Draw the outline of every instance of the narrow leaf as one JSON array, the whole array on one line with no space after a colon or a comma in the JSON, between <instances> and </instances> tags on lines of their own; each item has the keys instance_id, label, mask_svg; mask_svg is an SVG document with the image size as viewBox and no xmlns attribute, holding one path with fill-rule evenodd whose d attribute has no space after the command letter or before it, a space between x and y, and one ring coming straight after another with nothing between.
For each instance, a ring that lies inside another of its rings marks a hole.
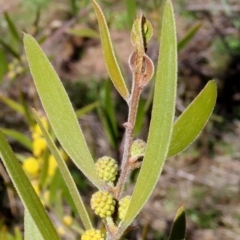
<instances>
[{"instance_id":1,"label":"narrow leaf","mask_svg":"<svg viewBox=\"0 0 240 240\"><path fill-rule=\"evenodd\" d=\"M24 239L27 240L44 240L33 220L31 216L27 210L25 208L24 217Z\"/></svg>"},{"instance_id":2,"label":"narrow leaf","mask_svg":"<svg viewBox=\"0 0 240 240\"><path fill-rule=\"evenodd\" d=\"M25 112L23 106L17 102L7 97L1 96L0 97L0 101L2 101L4 103L13 110L23 115L25 114Z\"/></svg>"},{"instance_id":3,"label":"narrow leaf","mask_svg":"<svg viewBox=\"0 0 240 240\"><path fill-rule=\"evenodd\" d=\"M100 108L100 107L96 110L98 110L98 114L101 122L103 126L105 132L108 138L110 145L114 148L116 148L116 140L113 129L112 128L110 120L108 115L107 114L107 113L104 108Z\"/></svg>"},{"instance_id":4,"label":"narrow leaf","mask_svg":"<svg viewBox=\"0 0 240 240\"><path fill-rule=\"evenodd\" d=\"M14 154L12 150L1 131L0 132L0 155L8 173L22 201L25 207L29 212L31 216L39 230L44 240L45 239L50 239L55 240L59 239L55 229L46 212L42 205L40 200L32 186L29 180L25 174Z\"/></svg>"},{"instance_id":5,"label":"narrow leaf","mask_svg":"<svg viewBox=\"0 0 240 240\"><path fill-rule=\"evenodd\" d=\"M117 127L116 114L114 108L114 101L112 100L111 93L111 87L110 82L109 80L105 82L104 94L103 101L104 99L103 107L107 116L108 116L111 127L115 137L116 139L118 136L118 131Z\"/></svg>"},{"instance_id":6,"label":"narrow leaf","mask_svg":"<svg viewBox=\"0 0 240 240\"><path fill-rule=\"evenodd\" d=\"M39 185L42 189L43 188L47 186L48 173L49 169L49 154L48 149L44 149L46 150L43 152L41 156L42 160L41 173L40 171L39 181Z\"/></svg>"},{"instance_id":7,"label":"narrow leaf","mask_svg":"<svg viewBox=\"0 0 240 240\"><path fill-rule=\"evenodd\" d=\"M99 33L96 31L92 29L88 28L84 28L82 29L69 29L68 28L67 33L75 36L84 37L92 38L97 39L99 38Z\"/></svg>"},{"instance_id":8,"label":"narrow leaf","mask_svg":"<svg viewBox=\"0 0 240 240\"><path fill-rule=\"evenodd\" d=\"M200 23L198 23L194 25L186 34L178 43L178 51L182 50L189 42L196 34L201 27L203 25Z\"/></svg>"},{"instance_id":9,"label":"narrow leaf","mask_svg":"<svg viewBox=\"0 0 240 240\"><path fill-rule=\"evenodd\" d=\"M174 124L173 132L168 154L168 157L174 156L188 147L198 136L201 132L210 117L215 105L217 94L217 89L215 81L209 81L203 90L199 94L185 110L176 121Z\"/></svg>"},{"instance_id":10,"label":"narrow leaf","mask_svg":"<svg viewBox=\"0 0 240 240\"><path fill-rule=\"evenodd\" d=\"M92 225L89 217L83 202L78 192L78 190L70 173L64 160L60 154L56 146L52 140L49 134L42 123L39 117L35 111L33 111L34 116L40 128L49 148L52 154L57 162L59 169L72 197L73 200L80 216L83 222L84 227L87 229L91 229Z\"/></svg>"},{"instance_id":11,"label":"narrow leaf","mask_svg":"<svg viewBox=\"0 0 240 240\"><path fill-rule=\"evenodd\" d=\"M75 113L65 90L57 74L46 56L36 41L32 36L25 34L24 37L24 43L27 56L31 72L40 98L54 132L62 146L77 166L86 176L91 182L101 189L102 183L96 174L94 162L86 143Z\"/></svg>"},{"instance_id":12,"label":"narrow leaf","mask_svg":"<svg viewBox=\"0 0 240 240\"><path fill-rule=\"evenodd\" d=\"M135 18L136 16L136 0L125 0L126 10L127 10L128 26L130 30L132 26Z\"/></svg>"},{"instance_id":13,"label":"narrow leaf","mask_svg":"<svg viewBox=\"0 0 240 240\"><path fill-rule=\"evenodd\" d=\"M28 137L21 133L15 130L11 129L4 128L0 128L1 131L7 136L15 140L21 144L29 150L32 151L32 142Z\"/></svg>"},{"instance_id":14,"label":"narrow leaf","mask_svg":"<svg viewBox=\"0 0 240 240\"><path fill-rule=\"evenodd\" d=\"M30 111L29 106L26 99L26 95L25 97L24 94L21 89L19 89L20 101L22 107L24 111L24 115L27 121L29 126L32 127L34 126L34 121Z\"/></svg>"},{"instance_id":15,"label":"narrow leaf","mask_svg":"<svg viewBox=\"0 0 240 240\"><path fill-rule=\"evenodd\" d=\"M117 146L117 142L118 132L115 115L114 106L114 102L115 101L111 100L111 87L110 82L108 79L105 83L105 87L101 89L100 98L100 102L101 106L102 107L98 108L98 113L101 121L110 143L113 148L116 148Z\"/></svg>"},{"instance_id":16,"label":"narrow leaf","mask_svg":"<svg viewBox=\"0 0 240 240\"><path fill-rule=\"evenodd\" d=\"M94 102L82 108L75 111L77 118L80 118L84 115L90 112L96 108L97 108L99 104L96 100L96 102Z\"/></svg>"},{"instance_id":17,"label":"narrow leaf","mask_svg":"<svg viewBox=\"0 0 240 240\"><path fill-rule=\"evenodd\" d=\"M182 205L178 210L175 217L172 227L170 235L168 240L184 240L185 238L186 225L186 221L184 208Z\"/></svg>"},{"instance_id":18,"label":"narrow leaf","mask_svg":"<svg viewBox=\"0 0 240 240\"><path fill-rule=\"evenodd\" d=\"M51 183L49 187L49 203L52 204L55 202L55 198L62 182L63 180L62 176L59 170L59 169L60 168L56 169L55 173L51 180Z\"/></svg>"},{"instance_id":19,"label":"narrow leaf","mask_svg":"<svg viewBox=\"0 0 240 240\"><path fill-rule=\"evenodd\" d=\"M177 54L176 35L173 11L172 6L170 1L167 1L164 10L163 21L160 45L160 54L157 71L156 80L154 99L152 112L152 116L147 143L145 156L142 165L126 216L121 225L120 233L122 233L131 223L140 211L150 196L160 176L167 154L170 141L173 124L175 106L177 73Z\"/></svg>"},{"instance_id":20,"label":"narrow leaf","mask_svg":"<svg viewBox=\"0 0 240 240\"><path fill-rule=\"evenodd\" d=\"M112 44L110 37L109 31L107 26L105 18L101 9L95 0L92 0L93 6L95 10L98 21L100 34L102 45L103 53L106 66L110 77L115 87L118 91L121 96L127 101L129 97L129 93L124 80L121 72L116 59Z\"/></svg>"},{"instance_id":21,"label":"narrow leaf","mask_svg":"<svg viewBox=\"0 0 240 240\"><path fill-rule=\"evenodd\" d=\"M22 232L21 231L19 227L17 226L14 228L15 238L14 240L23 240Z\"/></svg>"},{"instance_id":22,"label":"narrow leaf","mask_svg":"<svg viewBox=\"0 0 240 240\"><path fill-rule=\"evenodd\" d=\"M4 76L6 73L8 69L7 59L6 58L4 53L2 49L0 47L0 64L1 62L0 67L0 84L2 83Z\"/></svg>"},{"instance_id":23,"label":"narrow leaf","mask_svg":"<svg viewBox=\"0 0 240 240\"><path fill-rule=\"evenodd\" d=\"M3 47L3 49L4 47L7 52L8 50L8 53L13 54L11 55L17 58L20 59L20 56L18 52L16 52L10 44L8 44L1 39L0 38L0 43Z\"/></svg>"},{"instance_id":24,"label":"narrow leaf","mask_svg":"<svg viewBox=\"0 0 240 240\"><path fill-rule=\"evenodd\" d=\"M21 42L21 39L18 32L16 27L13 22L9 16L7 12L5 12L4 15L4 17L8 25L9 32L11 33L11 34L15 39L16 40L19 42Z\"/></svg>"}]
</instances>

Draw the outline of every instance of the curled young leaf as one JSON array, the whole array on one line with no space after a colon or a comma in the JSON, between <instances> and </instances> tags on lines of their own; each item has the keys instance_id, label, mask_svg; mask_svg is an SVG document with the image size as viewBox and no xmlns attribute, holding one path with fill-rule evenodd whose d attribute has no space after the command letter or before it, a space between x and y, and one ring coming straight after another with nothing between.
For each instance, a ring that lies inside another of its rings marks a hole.
<instances>
[{"instance_id":1,"label":"curled young leaf","mask_svg":"<svg viewBox=\"0 0 240 240\"><path fill-rule=\"evenodd\" d=\"M133 25L131 33L131 41L134 48L134 50L140 51L138 50L143 49L144 49L143 37L142 28L142 20L143 16L142 14L136 18Z\"/></svg>"},{"instance_id":2,"label":"curled young leaf","mask_svg":"<svg viewBox=\"0 0 240 240\"><path fill-rule=\"evenodd\" d=\"M131 35L131 41L134 48L134 49L140 51L138 50L142 49L146 50L147 44L150 40L152 37L153 33L153 29L151 24L149 20L142 14L140 14L135 21L132 28Z\"/></svg>"},{"instance_id":3,"label":"curled young leaf","mask_svg":"<svg viewBox=\"0 0 240 240\"><path fill-rule=\"evenodd\" d=\"M154 72L154 65L151 59L145 54L143 56L142 66L141 75L142 77L139 82L139 86L142 88L146 86L149 81L150 81L153 76ZM129 66L134 76L135 72L136 74L137 68L137 54L135 50L130 56L129 59Z\"/></svg>"},{"instance_id":4,"label":"curled young leaf","mask_svg":"<svg viewBox=\"0 0 240 240\"><path fill-rule=\"evenodd\" d=\"M151 59L145 54L144 53L143 64L143 70L142 68L143 74L143 78L142 78L140 83L142 88L146 86L149 81L150 81L153 76L154 72L154 65Z\"/></svg>"},{"instance_id":5,"label":"curled young leaf","mask_svg":"<svg viewBox=\"0 0 240 240\"><path fill-rule=\"evenodd\" d=\"M152 78L154 71L154 67L151 59L146 55L147 45L152 36L153 32L152 26L150 22L145 18L143 14L140 14L135 21L132 28L131 37L131 41L134 48L134 50L129 59L129 64L131 71L132 69L134 83L138 83L137 84L140 89L143 89L151 78Z\"/></svg>"},{"instance_id":6,"label":"curled young leaf","mask_svg":"<svg viewBox=\"0 0 240 240\"><path fill-rule=\"evenodd\" d=\"M142 24L142 29L143 27L142 33L143 31L143 39L145 47L146 49L146 45L150 40L152 38L153 32L152 24L151 23L147 18L143 17Z\"/></svg>"}]
</instances>

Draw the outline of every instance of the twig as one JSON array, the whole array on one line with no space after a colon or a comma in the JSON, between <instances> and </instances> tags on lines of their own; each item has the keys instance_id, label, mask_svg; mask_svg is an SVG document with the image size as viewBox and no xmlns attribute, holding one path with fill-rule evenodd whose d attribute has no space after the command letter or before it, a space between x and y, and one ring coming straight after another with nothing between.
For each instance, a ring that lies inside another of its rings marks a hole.
<instances>
[{"instance_id":1,"label":"twig","mask_svg":"<svg viewBox=\"0 0 240 240\"><path fill-rule=\"evenodd\" d=\"M129 103L129 111L128 120L124 125L126 129L125 135L124 150L122 161L121 169L121 173L117 184L116 189L115 195L116 199L119 199L121 195L124 185L128 177L131 170L131 166L128 164L128 160L130 156L130 149L132 144L133 138L133 132L136 119L138 105L141 92L141 90L138 85L134 84L133 85L130 102Z\"/></svg>"}]
</instances>

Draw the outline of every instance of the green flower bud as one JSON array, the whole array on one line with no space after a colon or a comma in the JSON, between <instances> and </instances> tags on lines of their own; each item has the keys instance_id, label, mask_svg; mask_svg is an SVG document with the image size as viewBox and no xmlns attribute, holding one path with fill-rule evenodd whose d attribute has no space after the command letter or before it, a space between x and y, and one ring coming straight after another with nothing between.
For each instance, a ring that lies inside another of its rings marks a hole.
<instances>
[{"instance_id":1,"label":"green flower bud","mask_svg":"<svg viewBox=\"0 0 240 240\"><path fill-rule=\"evenodd\" d=\"M131 157L142 155L144 155L145 151L146 144L143 140L139 139L136 139L138 140L133 141L130 151L131 155Z\"/></svg>"},{"instance_id":2,"label":"green flower bud","mask_svg":"<svg viewBox=\"0 0 240 240\"><path fill-rule=\"evenodd\" d=\"M90 230L85 231L83 235L81 236L81 240L104 240L105 238L104 234L99 230L94 229L90 229Z\"/></svg>"},{"instance_id":3,"label":"green flower bud","mask_svg":"<svg viewBox=\"0 0 240 240\"><path fill-rule=\"evenodd\" d=\"M131 198L131 196L126 196L119 201L118 215L121 220L123 220L126 214Z\"/></svg>"},{"instance_id":4,"label":"green flower bud","mask_svg":"<svg viewBox=\"0 0 240 240\"><path fill-rule=\"evenodd\" d=\"M100 216L101 218L105 218L111 216L115 210L115 200L114 200L112 195L106 191L99 191L92 195L91 202L91 207L94 211L96 215Z\"/></svg>"},{"instance_id":5,"label":"green flower bud","mask_svg":"<svg viewBox=\"0 0 240 240\"><path fill-rule=\"evenodd\" d=\"M113 158L106 156L103 157L98 159L96 163L96 167L97 175L98 175L100 179L104 180L106 182L114 182L116 178L118 170L118 166L116 160L113 159Z\"/></svg>"}]
</instances>

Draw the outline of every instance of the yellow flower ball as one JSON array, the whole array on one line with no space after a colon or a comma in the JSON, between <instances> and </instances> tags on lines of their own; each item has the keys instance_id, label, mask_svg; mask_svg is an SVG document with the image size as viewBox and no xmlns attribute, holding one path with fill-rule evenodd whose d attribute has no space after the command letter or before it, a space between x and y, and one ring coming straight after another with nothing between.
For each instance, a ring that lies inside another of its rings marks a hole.
<instances>
[{"instance_id":1,"label":"yellow flower ball","mask_svg":"<svg viewBox=\"0 0 240 240\"><path fill-rule=\"evenodd\" d=\"M73 222L73 218L69 215L67 215L63 217L63 223L67 226L71 226Z\"/></svg>"},{"instance_id":2,"label":"yellow flower ball","mask_svg":"<svg viewBox=\"0 0 240 240\"><path fill-rule=\"evenodd\" d=\"M22 166L25 172L28 174L32 176L37 176L39 172L40 168L40 166L39 162L36 158L32 157L30 157L25 159Z\"/></svg>"},{"instance_id":3,"label":"yellow flower ball","mask_svg":"<svg viewBox=\"0 0 240 240\"><path fill-rule=\"evenodd\" d=\"M54 155L50 155L49 157L48 170L48 175L51 177L54 175L57 167L57 163L54 157L52 156Z\"/></svg>"},{"instance_id":4,"label":"yellow flower ball","mask_svg":"<svg viewBox=\"0 0 240 240\"><path fill-rule=\"evenodd\" d=\"M33 144L33 154L35 157L39 157L43 152L46 149L47 145L45 139L40 137L41 138L38 138L34 139Z\"/></svg>"}]
</instances>

